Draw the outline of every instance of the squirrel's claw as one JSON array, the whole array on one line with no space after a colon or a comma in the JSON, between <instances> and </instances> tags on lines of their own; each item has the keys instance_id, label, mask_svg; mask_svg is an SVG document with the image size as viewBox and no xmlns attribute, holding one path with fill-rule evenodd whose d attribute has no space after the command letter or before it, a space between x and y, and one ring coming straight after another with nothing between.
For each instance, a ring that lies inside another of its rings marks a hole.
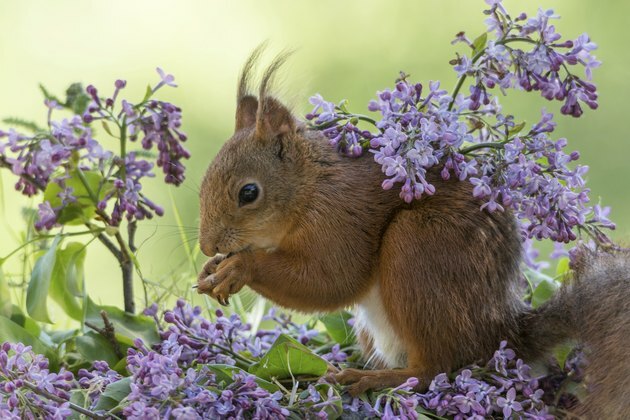
<instances>
[{"instance_id":1,"label":"squirrel's claw","mask_svg":"<svg viewBox=\"0 0 630 420\"><path fill-rule=\"evenodd\" d=\"M233 294L237 293L247 282L249 278L249 270L245 267L244 262L237 254L230 254L226 255L218 254L206 263L203 270L200 274L198 280L198 293L207 294L217 300L221 305L225 306L229 305L229 297Z\"/></svg>"}]
</instances>

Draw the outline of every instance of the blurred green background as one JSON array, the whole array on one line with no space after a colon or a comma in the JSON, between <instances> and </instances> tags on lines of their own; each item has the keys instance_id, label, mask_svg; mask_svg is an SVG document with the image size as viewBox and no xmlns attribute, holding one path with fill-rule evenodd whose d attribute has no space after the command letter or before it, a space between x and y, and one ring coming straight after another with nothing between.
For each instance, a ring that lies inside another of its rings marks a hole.
<instances>
[{"instance_id":1,"label":"blurred green background","mask_svg":"<svg viewBox=\"0 0 630 420\"><path fill-rule=\"evenodd\" d=\"M457 49L449 44L457 31L465 30L472 39L484 30L482 10L487 6L482 0L336 1L299 2L294 0L242 1L67 1L0 1L0 117L13 116L44 122L46 112L37 84L42 83L60 96L71 82L93 83L106 95L118 77L129 81L122 97L141 99L147 83L157 83L157 65L175 75L178 89L163 89L158 97L181 106L192 157L188 163L187 181L181 188L169 190L157 179L145 186L147 194L167 209L166 217L139 224L139 256L145 276L156 281L175 282L178 289L187 290L194 275L170 275L174 272L189 273L184 248L173 218L172 203L176 203L186 227L195 228L198 218L198 187L206 166L232 131L236 81L240 67L252 49L265 40L271 41L266 60L284 48L297 50L281 76L280 96L301 116L310 109L306 98L317 91L333 102L347 97L353 110L361 113L376 90L391 86L401 69L411 74L414 81L442 80L442 87L451 90L456 78L448 63ZM559 105L546 102L536 94L526 95L515 91L502 101L505 109L528 122L537 121L542 106L557 114L558 137L567 137L571 148L582 152L582 163L592 167L588 177L592 199L613 207L612 218L619 226L613 237L626 243L630 234L630 196L628 192L630 145L626 133L628 119L624 102L630 93L628 44L622 33L630 11L630 2L610 2L596 6L592 0L506 1L513 15L523 10L533 15L537 7L552 8L563 18L553 23L566 38L574 38L586 31L599 46L597 57L605 64L593 74L600 91L600 106L597 112L587 111L581 119L559 116ZM122 305L119 270L114 259L97 244L88 250L87 271L89 293L99 302ZM3 184L0 232L0 256L6 255L19 243L16 237L23 228L20 207L37 203L24 198L13 190L14 177L5 171L0 178ZM8 265L7 271L18 270L19 260Z\"/></svg>"}]
</instances>

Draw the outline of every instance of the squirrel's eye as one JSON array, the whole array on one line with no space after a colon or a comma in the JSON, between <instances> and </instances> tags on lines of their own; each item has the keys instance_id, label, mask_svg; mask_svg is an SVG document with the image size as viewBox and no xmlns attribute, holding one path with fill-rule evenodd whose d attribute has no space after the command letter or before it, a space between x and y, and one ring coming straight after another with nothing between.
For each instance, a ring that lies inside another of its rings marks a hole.
<instances>
[{"instance_id":1,"label":"squirrel's eye","mask_svg":"<svg viewBox=\"0 0 630 420\"><path fill-rule=\"evenodd\" d=\"M259 189L256 184L250 183L242 187L239 193L239 206L241 206L252 203L256 200L259 194Z\"/></svg>"}]
</instances>

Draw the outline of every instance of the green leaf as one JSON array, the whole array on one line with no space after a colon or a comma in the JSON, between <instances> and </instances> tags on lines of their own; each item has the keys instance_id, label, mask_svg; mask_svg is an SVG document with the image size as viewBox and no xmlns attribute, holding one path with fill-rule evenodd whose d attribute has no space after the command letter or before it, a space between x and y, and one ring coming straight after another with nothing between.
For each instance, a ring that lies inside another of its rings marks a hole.
<instances>
[{"instance_id":1,"label":"green leaf","mask_svg":"<svg viewBox=\"0 0 630 420\"><path fill-rule=\"evenodd\" d=\"M70 402L75 404L80 407L86 407L86 393L89 391L81 389L82 390L75 390L71 391L70 395ZM73 410L71 414L67 419L70 420L81 420L85 418L84 416L77 412Z\"/></svg>"},{"instance_id":2,"label":"green leaf","mask_svg":"<svg viewBox=\"0 0 630 420\"><path fill-rule=\"evenodd\" d=\"M76 242L72 242L67 244L64 249L58 249L55 264L52 275L50 295L71 318L80 321L83 319L83 278L84 274L83 270L86 253L86 248L84 244Z\"/></svg>"},{"instance_id":3,"label":"green leaf","mask_svg":"<svg viewBox=\"0 0 630 420\"><path fill-rule=\"evenodd\" d=\"M41 337L43 333L41 328L37 321L36 321L30 317L24 316L23 327L26 330L33 335L37 337Z\"/></svg>"},{"instance_id":4,"label":"green leaf","mask_svg":"<svg viewBox=\"0 0 630 420\"><path fill-rule=\"evenodd\" d=\"M83 95L81 96L80 96L73 102L72 107L72 111L77 115L81 115L85 112L90 101L90 99L87 95Z\"/></svg>"},{"instance_id":5,"label":"green leaf","mask_svg":"<svg viewBox=\"0 0 630 420\"><path fill-rule=\"evenodd\" d=\"M529 268L526 268L524 273L532 282L534 286L536 286L541 282L546 280L547 281L553 282L553 278L547 275L542 272L533 270Z\"/></svg>"},{"instance_id":6,"label":"green leaf","mask_svg":"<svg viewBox=\"0 0 630 420\"><path fill-rule=\"evenodd\" d=\"M48 334L50 334L50 340L57 345L62 344L72 339L77 335L78 331L76 328L72 330L66 330L52 331Z\"/></svg>"},{"instance_id":7,"label":"green leaf","mask_svg":"<svg viewBox=\"0 0 630 420\"><path fill-rule=\"evenodd\" d=\"M111 136L117 138L112 132L109 126L105 120L102 120L102 126L105 131Z\"/></svg>"},{"instance_id":8,"label":"green leaf","mask_svg":"<svg viewBox=\"0 0 630 420\"><path fill-rule=\"evenodd\" d=\"M568 257L562 257L564 258L560 258L557 264L556 269L556 275L557 277L562 278L567 275L570 271L570 266L569 268L570 261Z\"/></svg>"},{"instance_id":9,"label":"green leaf","mask_svg":"<svg viewBox=\"0 0 630 420\"><path fill-rule=\"evenodd\" d=\"M81 83L73 83L66 91L66 99L65 106L71 109L75 114L80 115L84 113L91 99L86 93Z\"/></svg>"},{"instance_id":10,"label":"green leaf","mask_svg":"<svg viewBox=\"0 0 630 420\"><path fill-rule=\"evenodd\" d=\"M542 280L535 289L532 295L531 303L533 308L537 308L552 297L558 287L557 283L552 280Z\"/></svg>"},{"instance_id":11,"label":"green leaf","mask_svg":"<svg viewBox=\"0 0 630 420\"><path fill-rule=\"evenodd\" d=\"M90 362L93 362L97 360L104 360L111 366L115 366L120 359L116 355L115 351L112 349L112 345L101 335L94 332L90 331L81 336L76 337L76 346L78 351L84 358Z\"/></svg>"},{"instance_id":12,"label":"green leaf","mask_svg":"<svg viewBox=\"0 0 630 420\"><path fill-rule=\"evenodd\" d=\"M47 90L43 84L39 84L39 88L43 95L44 95L45 99L52 100L56 101L59 105L63 105L63 101L59 100L56 96L52 94Z\"/></svg>"},{"instance_id":13,"label":"green leaf","mask_svg":"<svg viewBox=\"0 0 630 420\"><path fill-rule=\"evenodd\" d=\"M477 55L479 53L485 48L487 41L487 33L484 33L478 37L474 40L472 44L473 50L473 56Z\"/></svg>"},{"instance_id":14,"label":"green leaf","mask_svg":"<svg viewBox=\"0 0 630 420\"><path fill-rule=\"evenodd\" d=\"M142 103L146 102L151 96L152 96L153 92L151 85L147 85L147 87L144 98L142 99Z\"/></svg>"},{"instance_id":15,"label":"green leaf","mask_svg":"<svg viewBox=\"0 0 630 420\"><path fill-rule=\"evenodd\" d=\"M32 347L33 351L38 354L42 354L49 358L50 363L56 365L57 359L54 351L35 336L19 325L6 317L0 316L0 342L18 343L19 342Z\"/></svg>"},{"instance_id":16,"label":"green leaf","mask_svg":"<svg viewBox=\"0 0 630 420\"><path fill-rule=\"evenodd\" d=\"M9 318L29 332L32 336L39 337L41 334L41 329L38 323L30 317L26 316L18 306L12 304L12 314Z\"/></svg>"},{"instance_id":17,"label":"green leaf","mask_svg":"<svg viewBox=\"0 0 630 420\"><path fill-rule=\"evenodd\" d=\"M100 311L105 310L110 321L114 327L116 339L123 344L133 346L133 342L136 338L140 338L144 343L148 347L160 341L160 339L155 322L152 318L142 315L136 315L130 314L114 306L101 306L88 299L88 304L86 320L100 328L104 327L103 321L100 315Z\"/></svg>"},{"instance_id":18,"label":"green leaf","mask_svg":"<svg viewBox=\"0 0 630 420\"><path fill-rule=\"evenodd\" d=\"M510 137L510 138L516 135L522 131L526 124L526 122L522 122L512 127L508 130L508 137Z\"/></svg>"},{"instance_id":19,"label":"green leaf","mask_svg":"<svg viewBox=\"0 0 630 420\"><path fill-rule=\"evenodd\" d=\"M340 110L344 113L348 114L349 113L347 107L347 106L349 102L347 99L343 99L339 104L338 106Z\"/></svg>"},{"instance_id":20,"label":"green leaf","mask_svg":"<svg viewBox=\"0 0 630 420\"><path fill-rule=\"evenodd\" d=\"M127 377L115 382L109 384L101 395L96 405L95 410L103 410L107 411L117 406L124 398L128 396L131 391L130 382L131 384L131 377Z\"/></svg>"},{"instance_id":21,"label":"green leaf","mask_svg":"<svg viewBox=\"0 0 630 420\"><path fill-rule=\"evenodd\" d=\"M127 370L127 358L126 356L121 359L113 366L111 368L122 375L123 376L129 376L130 374Z\"/></svg>"},{"instance_id":22,"label":"green leaf","mask_svg":"<svg viewBox=\"0 0 630 420\"><path fill-rule=\"evenodd\" d=\"M243 370L237 367L232 365L218 364L210 364L205 366L216 375L217 383L224 382L227 384L233 383L233 375L236 373L244 372ZM272 383L260 378L256 378L255 381L260 387L272 393L278 391L279 387L273 383Z\"/></svg>"},{"instance_id":23,"label":"green leaf","mask_svg":"<svg viewBox=\"0 0 630 420\"><path fill-rule=\"evenodd\" d=\"M355 337L353 329L348 324L348 320L352 318L352 314L346 311L342 311L321 316L320 320L324 325L328 333L334 341L342 345L349 345L355 343Z\"/></svg>"},{"instance_id":24,"label":"green leaf","mask_svg":"<svg viewBox=\"0 0 630 420\"><path fill-rule=\"evenodd\" d=\"M268 380L272 378L288 378L303 375L315 376L319 377L325 374L327 370L327 362L323 359L315 354L309 349L294 339L282 333L269 350L266 355L262 357L260 361L250 367L249 372L261 378Z\"/></svg>"},{"instance_id":25,"label":"green leaf","mask_svg":"<svg viewBox=\"0 0 630 420\"><path fill-rule=\"evenodd\" d=\"M0 265L0 316L11 317L13 312L9 287L3 272Z\"/></svg>"},{"instance_id":26,"label":"green leaf","mask_svg":"<svg viewBox=\"0 0 630 420\"><path fill-rule=\"evenodd\" d=\"M32 132L38 132L43 131L36 123L19 118L12 117L2 119L3 123L21 128L26 129Z\"/></svg>"},{"instance_id":27,"label":"green leaf","mask_svg":"<svg viewBox=\"0 0 630 420\"><path fill-rule=\"evenodd\" d=\"M52 323L47 310L47 299L49 292L52 274L55 265L57 248L61 240L61 236L56 236L50 247L35 263L27 290L26 303L28 314L34 319L41 322Z\"/></svg>"},{"instance_id":28,"label":"green leaf","mask_svg":"<svg viewBox=\"0 0 630 420\"><path fill-rule=\"evenodd\" d=\"M62 207L57 222L67 225L80 225L92 219L95 214L96 208L88 190L81 179L77 170L70 172L70 178L65 180L66 186L73 189L73 195L78 198L75 202L63 205L61 198L57 195L64 190L56 183L51 182L46 187L43 200L50 202L52 207ZM83 175L91 192L95 194L100 191L98 195L98 200L102 200L113 186L111 182L104 182L101 174L96 171L83 171Z\"/></svg>"},{"instance_id":29,"label":"green leaf","mask_svg":"<svg viewBox=\"0 0 630 420\"><path fill-rule=\"evenodd\" d=\"M563 344L556 347L553 352L556 359L561 369L564 369L565 363L567 358L575 346L575 343L568 342Z\"/></svg>"}]
</instances>

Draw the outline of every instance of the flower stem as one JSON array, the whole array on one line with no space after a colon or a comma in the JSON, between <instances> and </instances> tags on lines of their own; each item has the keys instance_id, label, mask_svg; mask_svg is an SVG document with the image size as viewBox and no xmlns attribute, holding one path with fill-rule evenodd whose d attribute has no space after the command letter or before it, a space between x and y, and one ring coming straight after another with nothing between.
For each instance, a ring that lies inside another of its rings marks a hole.
<instances>
[{"instance_id":1,"label":"flower stem","mask_svg":"<svg viewBox=\"0 0 630 420\"><path fill-rule=\"evenodd\" d=\"M466 154L479 149L486 148L503 149L505 144L493 142L488 142L486 143L481 143L475 144L466 148L458 150L460 154Z\"/></svg>"},{"instance_id":2,"label":"flower stem","mask_svg":"<svg viewBox=\"0 0 630 420\"><path fill-rule=\"evenodd\" d=\"M122 125L120 127L120 156L122 161L120 171L122 183L126 183L126 168L125 164L126 154L126 132L127 126L126 117L123 117Z\"/></svg>"},{"instance_id":3,"label":"flower stem","mask_svg":"<svg viewBox=\"0 0 630 420\"><path fill-rule=\"evenodd\" d=\"M524 42L533 44L537 44L537 42L527 38L517 37L506 38L504 37L496 42L495 45L505 45L512 42ZM468 75L463 74L458 80L453 92L451 96L451 101L449 105L448 110L450 111L454 105L455 99ZM472 64L476 63L483 55L487 48L482 48L472 59Z\"/></svg>"},{"instance_id":4,"label":"flower stem","mask_svg":"<svg viewBox=\"0 0 630 420\"><path fill-rule=\"evenodd\" d=\"M135 308L133 284L133 273L134 263L128 246L119 232L114 235L120 247L120 256L119 261L122 272L124 308L126 312L135 313Z\"/></svg>"},{"instance_id":5,"label":"flower stem","mask_svg":"<svg viewBox=\"0 0 630 420\"><path fill-rule=\"evenodd\" d=\"M61 404L65 403L69 403L69 408L87 417L94 419L106 419L106 417L93 412L82 407L76 404L55 395L45 390L41 389L34 385L26 381L23 381L24 387L39 395Z\"/></svg>"}]
</instances>

